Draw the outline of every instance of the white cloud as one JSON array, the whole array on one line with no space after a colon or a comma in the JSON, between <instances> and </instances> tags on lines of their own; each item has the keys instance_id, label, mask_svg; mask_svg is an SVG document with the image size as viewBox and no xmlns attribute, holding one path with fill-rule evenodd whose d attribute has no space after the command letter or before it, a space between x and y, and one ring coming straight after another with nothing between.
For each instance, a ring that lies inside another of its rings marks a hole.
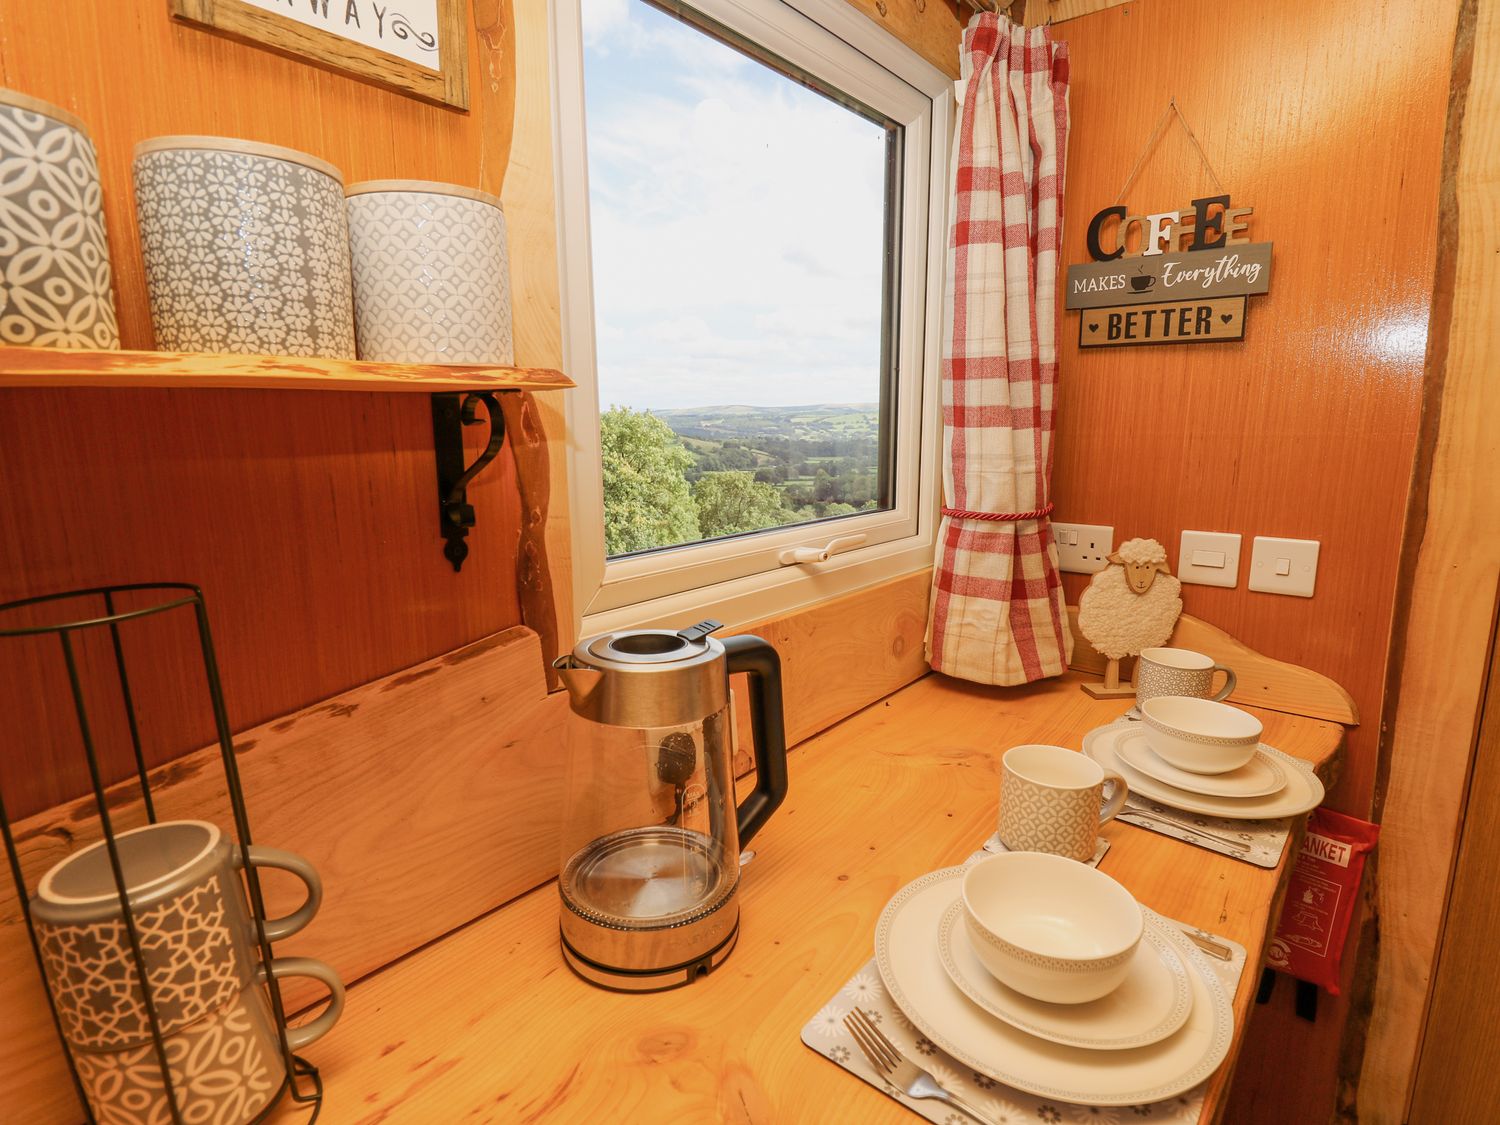
<instances>
[{"instance_id":1,"label":"white cloud","mask_svg":"<svg viewBox=\"0 0 1500 1125\"><path fill-rule=\"evenodd\" d=\"M878 397L885 139L879 127L679 24L643 10L640 0L586 0L593 250L602 402L661 407L739 403L871 402Z\"/></svg>"}]
</instances>

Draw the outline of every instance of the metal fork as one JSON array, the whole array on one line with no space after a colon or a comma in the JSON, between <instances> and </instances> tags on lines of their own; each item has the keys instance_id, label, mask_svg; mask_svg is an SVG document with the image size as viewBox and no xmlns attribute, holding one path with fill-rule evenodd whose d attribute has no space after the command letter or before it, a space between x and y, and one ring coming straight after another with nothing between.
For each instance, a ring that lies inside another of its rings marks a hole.
<instances>
[{"instance_id":1,"label":"metal fork","mask_svg":"<svg viewBox=\"0 0 1500 1125\"><path fill-rule=\"evenodd\" d=\"M938 1099L962 1111L985 1125L995 1125L992 1121L957 1095L943 1087L926 1071L904 1056L860 1009L854 1008L844 1019L844 1023L874 1069L891 1085L910 1097L918 1099Z\"/></svg>"}]
</instances>

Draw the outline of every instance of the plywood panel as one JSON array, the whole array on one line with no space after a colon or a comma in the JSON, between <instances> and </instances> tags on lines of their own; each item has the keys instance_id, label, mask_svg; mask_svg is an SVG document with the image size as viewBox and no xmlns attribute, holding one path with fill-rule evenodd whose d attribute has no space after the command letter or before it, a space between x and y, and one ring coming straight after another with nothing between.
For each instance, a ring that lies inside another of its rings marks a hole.
<instances>
[{"instance_id":1,"label":"plywood panel","mask_svg":"<svg viewBox=\"0 0 1500 1125\"><path fill-rule=\"evenodd\" d=\"M277 946L277 954L318 956L351 982L550 878L557 864L557 818L572 723L564 696L546 694L537 636L519 626L239 735L235 744L255 841L304 854L323 876L327 894L318 916L305 932ZM0 883L0 1012L6 1029L0 1054L0 1102L5 1120L38 1123L76 1120L70 1086L8 875ZM230 822L217 746L180 759L157 773L153 789L160 815ZM52 811L16 827L29 885L71 849L99 835L91 799ZM135 789L125 786L111 814L121 827L145 822ZM297 896L273 874L266 879L272 915L287 913ZM288 988L287 999L294 1008L317 996L318 988Z\"/></svg>"}]
</instances>

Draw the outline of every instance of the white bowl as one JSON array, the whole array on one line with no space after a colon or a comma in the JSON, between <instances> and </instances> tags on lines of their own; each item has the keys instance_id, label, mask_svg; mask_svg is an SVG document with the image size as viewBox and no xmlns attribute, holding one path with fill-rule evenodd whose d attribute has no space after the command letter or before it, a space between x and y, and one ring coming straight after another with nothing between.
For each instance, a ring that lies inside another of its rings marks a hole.
<instances>
[{"instance_id":1,"label":"white bowl","mask_svg":"<svg viewBox=\"0 0 1500 1125\"><path fill-rule=\"evenodd\" d=\"M1144 721L1146 738L1152 750L1170 764L1194 773L1211 774L1225 773L1242 767L1254 757L1263 728L1259 719L1237 708L1220 702L1181 696L1160 696L1138 705Z\"/></svg>"},{"instance_id":2,"label":"white bowl","mask_svg":"<svg viewBox=\"0 0 1500 1125\"><path fill-rule=\"evenodd\" d=\"M1121 884L1093 868L1064 857L1034 852L1013 852L994 856L970 866L963 879L964 920L973 950L985 967L1003 984L1029 997L1052 1003L1085 1003L1107 995L1123 982L1143 933L1144 923L1139 905Z\"/></svg>"}]
</instances>

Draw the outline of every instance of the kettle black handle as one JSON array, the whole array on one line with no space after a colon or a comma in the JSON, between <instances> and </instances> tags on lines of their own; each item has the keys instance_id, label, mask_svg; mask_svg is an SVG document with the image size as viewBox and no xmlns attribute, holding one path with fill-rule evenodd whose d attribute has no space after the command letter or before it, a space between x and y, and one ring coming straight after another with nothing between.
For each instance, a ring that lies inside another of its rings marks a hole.
<instances>
[{"instance_id":1,"label":"kettle black handle","mask_svg":"<svg viewBox=\"0 0 1500 1125\"><path fill-rule=\"evenodd\" d=\"M743 848L780 804L786 795L788 784L784 719L779 656L774 647L762 638L751 635L739 635L723 640L729 674L748 672L757 787L737 807L738 841Z\"/></svg>"}]
</instances>

